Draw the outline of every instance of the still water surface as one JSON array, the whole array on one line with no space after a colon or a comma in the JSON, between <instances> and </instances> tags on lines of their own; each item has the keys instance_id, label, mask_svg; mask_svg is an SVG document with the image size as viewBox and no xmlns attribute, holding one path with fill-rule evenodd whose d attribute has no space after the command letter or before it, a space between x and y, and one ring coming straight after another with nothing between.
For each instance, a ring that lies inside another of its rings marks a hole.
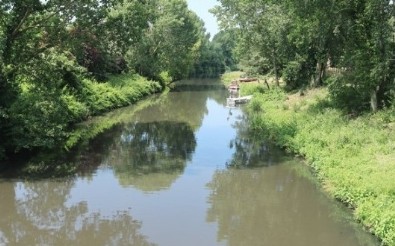
<instances>
[{"instance_id":1,"label":"still water surface","mask_svg":"<svg viewBox=\"0 0 395 246\"><path fill-rule=\"evenodd\" d=\"M349 212L323 195L309 172L301 162L248 133L244 114L240 108L226 108L227 91L217 82L195 81L200 84L193 86L178 86L173 92L147 99L143 107L139 105L120 110L116 114L123 114L122 121L93 140L72 159L82 167L75 177L60 179L42 179L31 181L6 178L0 179L0 245L147 245L182 246L186 245L307 246L345 246L378 245L374 238L353 223ZM112 113L109 117L117 117Z\"/></svg>"}]
</instances>

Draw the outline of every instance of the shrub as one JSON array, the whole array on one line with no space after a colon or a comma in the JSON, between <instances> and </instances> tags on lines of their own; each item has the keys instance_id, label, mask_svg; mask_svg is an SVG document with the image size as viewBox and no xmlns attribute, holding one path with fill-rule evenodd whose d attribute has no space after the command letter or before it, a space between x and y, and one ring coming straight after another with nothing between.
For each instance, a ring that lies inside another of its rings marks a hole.
<instances>
[{"instance_id":1,"label":"shrub","mask_svg":"<svg viewBox=\"0 0 395 246\"><path fill-rule=\"evenodd\" d=\"M361 85L352 76L342 75L335 75L327 79L326 83L327 83L331 99L333 103L337 108L344 109L348 112L361 112L365 110L369 109L369 100L370 96L366 89L361 88Z\"/></svg>"},{"instance_id":2,"label":"shrub","mask_svg":"<svg viewBox=\"0 0 395 246\"><path fill-rule=\"evenodd\" d=\"M309 77L311 73L311 69L306 63L304 59L300 57L296 60L292 61L289 62L282 71L282 76L286 84L287 88L287 89L291 90L299 88L308 84L309 82Z\"/></svg>"},{"instance_id":3,"label":"shrub","mask_svg":"<svg viewBox=\"0 0 395 246\"><path fill-rule=\"evenodd\" d=\"M53 148L61 140L65 137L65 131L68 125L70 115L66 104L61 100L61 96L57 93L52 93L38 89L36 89L22 93L11 107L10 110L10 121L12 125L12 134L13 145L18 150L24 148L28 148L29 149L37 147L44 148Z\"/></svg>"},{"instance_id":4,"label":"shrub","mask_svg":"<svg viewBox=\"0 0 395 246\"><path fill-rule=\"evenodd\" d=\"M133 75L121 75L115 77L109 82L101 83L85 78L78 82L78 88L66 86L60 88L61 83L50 81L51 87L44 87L45 83L34 84L26 79L23 91L15 101L10 108L9 120L11 127L11 132L9 136L12 141L8 146L17 151L21 149L50 148L57 146L62 146L62 142L66 139L73 123L80 122L93 115L97 115L115 108L128 105L135 102L144 96L159 91L161 87L158 82L149 81L139 76ZM0 148L0 155L2 155L2 148Z\"/></svg>"}]
</instances>

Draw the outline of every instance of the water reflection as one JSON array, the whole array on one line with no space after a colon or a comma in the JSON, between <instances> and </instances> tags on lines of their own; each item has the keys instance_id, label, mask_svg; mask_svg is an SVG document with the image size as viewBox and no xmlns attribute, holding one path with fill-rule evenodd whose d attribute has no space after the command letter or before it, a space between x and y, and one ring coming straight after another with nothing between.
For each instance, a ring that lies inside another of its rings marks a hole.
<instances>
[{"instance_id":1,"label":"water reflection","mask_svg":"<svg viewBox=\"0 0 395 246\"><path fill-rule=\"evenodd\" d=\"M291 158L284 156L282 151L268 142L263 139L258 135L251 133L248 127L248 121L244 115L242 119L239 120L234 123L234 127L237 131L237 135L229 144L230 148L234 150L231 160L226 163L226 167L238 168L271 166L280 163L285 160Z\"/></svg>"},{"instance_id":2,"label":"water reflection","mask_svg":"<svg viewBox=\"0 0 395 246\"><path fill-rule=\"evenodd\" d=\"M252 246L257 245L295 246L318 245L323 246L342 245L346 246L369 245L377 245L376 241L369 235L363 232L356 226L351 226L351 222L347 220L343 209L336 208L312 183L307 177L313 179L311 173L293 159L258 135L249 131L247 118L236 121L233 125L237 132L235 138L228 144L234 151L230 160L226 162L227 170L217 170L207 186L211 191L208 199L210 206L207 212L207 222L218 222L218 240L229 245L245 245ZM333 211L343 211L338 214Z\"/></svg>"},{"instance_id":3,"label":"water reflection","mask_svg":"<svg viewBox=\"0 0 395 246\"><path fill-rule=\"evenodd\" d=\"M160 245L292 245L297 246L324 245L375 245L362 233L355 233L354 229L338 217L334 219L332 206L309 181L293 169L293 162L280 151L248 132L241 109L229 109L225 107L227 91L217 86L213 91L206 84L199 87L171 92L131 109L130 114L125 111L119 116L112 114L102 118L104 123L109 122L107 130L86 141L69 156L55 161L60 162L64 160L78 167L76 175L68 179L42 179L38 181L0 180L0 245L152 245L156 243ZM86 131L82 136L100 133L103 127L92 131Z\"/></svg>"},{"instance_id":4,"label":"water reflection","mask_svg":"<svg viewBox=\"0 0 395 246\"><path fill-rule=\"evenodd\" d=\"M227 241L227 245L271 245L286 246L291 245L295 246L316 245L324 246L341 245L347 246L358 245L376 245L373 240L365 235L360 242L357 234L347 223L335 221L331 216L332 209L324 198L318 199L319 194L308 181L297 176L294 170L284 165L257 169L232 169L216 172L212 181L208 186L212 191L209 199L211 206L208 211L206 219L210 222L217 222L219 227L218 236L219 241Z\"/></svg>"},{"instance_id":5,"label":"water reflection","mask_svg":"<svg viewBox=\"0 0 395 246\"><path fill-rule=\"evenodd\" d=\"M220 104L224 105L226 96L227 93L222 84L213 81L209 81L205 83L202 82L195 84L185 81L183 82L179 82L172 91L162 96L160 101L151 105L144 110L140 111L135 114L134 119L139 122L149 122L168 121L185 123L192 127L194 131L198 130L201 127L203 119L209 112L207 106L207 101L209 98L214 100Z\"/></svg>"},{"instance_id":6,"label":"water reflection","mask_svg":"<svg viewBox=\"0 0 395 246\"><path fill-rule=\"evenodd\" d=\"M135 220L126 212L118 212L109 217L102 216L100 211L92 212L88 212L87 203L81 202L74 204L67 204L70 197L70 191L74 184L72 180L62 181L19 182L13 183L9 182L1 184L2 190L0 195L2 215L0 218L0 245L132 245L154 245L149 243L146 237L140 234L141 222Z\"/></svg>"},{"instance_id":7,"label":"water reflection","mask_svg":"<svg viewBox=\"0 0 395 246\"><path fill-rule=\"evenodd\" d=\"M194 133L191 127L185 123L167 122L151 122L149 123L137 123L129 124L123 128L118 141L113 145L106 162L114 168L115 174L119 179L120 183L125 186L131 185L144 191L154 191L164 189L170 187L171 183L182 173L188 160L190 160L196 146L196 141Z\"/></svg>"}]
</instances>

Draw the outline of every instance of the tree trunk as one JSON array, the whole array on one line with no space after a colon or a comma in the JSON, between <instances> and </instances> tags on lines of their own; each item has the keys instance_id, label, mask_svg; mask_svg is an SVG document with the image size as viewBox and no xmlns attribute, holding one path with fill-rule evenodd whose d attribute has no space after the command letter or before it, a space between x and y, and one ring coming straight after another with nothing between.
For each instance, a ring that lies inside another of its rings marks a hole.
<instances>
[{"instance_id":1,"label":"tree trunk","mask_svg":"<svg viewBox=\"0 0 395 246\"><path fill-rule=\"evenodd\" d=\"M270 87L266 79L265 78L264 82L266 85L268 89L269 91L270 89Z\"/></svg>"},{"instance_id":2,"label":"tree trunk","mask_svg":"<svg viewBox=\"0 0 395 246\"><path fill-rule=\"evenodd\" d=\"M316 74L315 74L313 83L313 87L318 87L322 85L323 83L323 79L325 75L325 71L326 67L324 62L317 62L316 69Z\"/></svg>"},{"instance_id":3,"label":"tree trunk","mask_svg":"<svg viewBox=\"0 0 395 246\"><path fill-rule=\"evenodd\" d=\"M372 112L377 112L378 110L378 104L377 93L379 89L379 86L376 87L378 88L371 90L370 99L370 104Z\"/></svg>"},{"instance_id":4,"label":"tree trunk","mask_svg":"<svg viewBox=\"0 0 395 246\"><path fill-rule=\"evenodd\" d=\"M279 87L280 86L279 79L279 75L277 65L274 69L275 71L275 78L276 86Z\"/></svg>"},{"instance_id":5,"label":"tree trunk","mask_svg":"<svg viewBox=\"0 0 395 246\"><path fill-rule=\"evenodd\" d=\"M277 63L276 58L274 50L272 55L273 63L273 68L275 76L275 78L276 86L278 87L280 86L279 79L279 75Z\"/></svg>"}]
</instances>

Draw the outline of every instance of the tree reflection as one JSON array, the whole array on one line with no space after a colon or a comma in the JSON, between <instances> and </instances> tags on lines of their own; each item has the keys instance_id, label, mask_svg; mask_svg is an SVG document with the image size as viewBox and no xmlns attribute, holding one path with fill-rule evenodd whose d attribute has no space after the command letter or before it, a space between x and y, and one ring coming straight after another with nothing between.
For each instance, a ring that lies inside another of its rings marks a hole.
<instances>
[{"instance_id":1,"label":"tree reflection","mask_svg":"<svg viewBox=\"0 0 395 246\"><path fill-rule=\"evenodd\" d=\"M98 212L89 212L86 203L82 202L75 204L67 205L71 187L75 184L71 181L63 182L35 181L37 182L14 183L8 182L2 185L2 191L0 194L2 202L2 207L0 219L0 244L3 245L151 245L144 236L139 233L141 223L135 220L126 212L119 212L109 217L104 217Z\"/></svg>"},{"instance_id":2,"label":"tree reflection","mask_svg":"<svg viewBox=\"0 0 395 246\"><path fill-rule=\"evenodd\" d=\"M212 180L207 186L212 190L209 199L210 207L207 212L207 222L218 222L218 241L227 241L227 245L247 245L251 246L270 245L284 246L289 245L297 246L316 245L324 246L341 245L353 246L366 245L377 245L377 241L357 227L352 227L347 219L336 216L336 209L332 203L305 178L301 178L289 164L251 169L232 169L217 171Z\"/></svg>"},{"instance_id":3,"label":"tree reflection","mask_svg":"<svg viewBox=\"0 0 395 246\"><path fill-rule=\"evenodd\" d=\"M362 245L358 238L363 238L365 245L374 245L371 238L366 241L366 235L361 237L362 233L354 231L344 220L331 219L333 207L328 201L307 178L299 176L295 168L291 168L294 161L288 157L280 150L249 134L243 123L237 123L238 136L229 144L235 151L231 160L227 163L228 169L216 172L208 186L211 191L209 198L210 207L207 212L207 222L218 222L218 241L227 241L227 245L291 245L295 246L316 245L326 246L337 245Z\"/></svg>"},{"instance_id":4,"label":"tree reflection","mask_svg":"<svg viewBox=\"0 0 395 246\"><path fill-rule=\"evenodd\" d=\"M196 146L196 140L192 129L187 123L165 122L152 122L148 123L132 123L124 127L117 144L113 146L108 158L108 162L114 167L115 173L122 185L132 185L144 191L153 191L168 188L183 171L188 160L190 160Z\"/></svg>"},{"instance_id":5,"label":"tree reflection","mask_svg":"<svg viewBox=\"0 0 395 246\"><path fill-rule=\"evenodd\" d=\"M212 207L208 210L207 219L210 222L217 221L219 225L218 236L218 240L227 240L229 245L282 245L274 243L281 238L283 233L287 235L289 228L283 226L289 224L286 220L292 221L292 217L282 216L283 210L288 211L288 205L279 199L278 193L284 189L286 184L289 183L287 176L277 180L276 174L275 176L266 175L264 169L259 171L256 169L252 170L248 169L241 170L235 169L228 169L230 170L219 171L215 174L212 181L208 186L212 191L209 200Z\"/></svg>"},{"instance_id":6,"label":"tree reflection","mask_svg":"<svg viewBox=\"0 0 395 246\"><path fill-rule=\"evenodd\" d=\"M174 91L184 92L203 92L205 96L206 99L210 98L211 99L215 100L218 104L226 106L226 98L228 95L228 91L221 81L217 79L193 79L195 80L182 81L178 82L176 88L175 86Z\"/></svg>"},{"instance_id":7,"label":"tree reflection","mask_svg":"<svg viewBox=\"0 0 395 246\"><path fill-rule=\"evenodd\" d=\"M247 119L236 121L234 127L237 131L237 136L230 143L230 147L234 149L233 157L227 163L228 169L217 171L208 186L211 191L209 198L210 207L207 212L207 222L218 222L218 241L227 241L227 245L291 245L295 246L316 245L362 245L358 238L363 238L366 245L375 245L368 240L342 220L333 219L333 206L315 187L307 178L300 175L293 166L298 165L293 158L288 157L283 151L269 144L259 136L250 133Z\"/></svg>"},{"instance_id":8,"label":"tree reflection","mask_svg":"<svg viewBox=\"0 0 395 246\"><path fill-rule=\"evenodd\" d=\"M168 122L168 121L184 123L190 126L193 130L197 130L201 125L204 117L208 112L206 104L206 101L208 97L208 91L201 91L195 92L192 91L188 92L170 92L162 96L159 102L151 105L143 110L136 113L133 120L140 122L161 122L163 121Z\"/></svg>"},{"instance_id":9,"label":"tree reflection","mask_svg":"<svg viewBox=\"0 0 395 246\"><path fill-rule=\"evenodd\" d=\"M236 138L232 140L229 145L234 151L232 158L225 164L229 167L235 168L250 167L255 167L270 166L279 163L283 159L288 158L284 155L283 155L282 151L269 142L264 140L261 136L252 133L248 127L248 122L246 118L236 121L234 127L236 128L237 132Z\"/></svg>"}]
</instances>

